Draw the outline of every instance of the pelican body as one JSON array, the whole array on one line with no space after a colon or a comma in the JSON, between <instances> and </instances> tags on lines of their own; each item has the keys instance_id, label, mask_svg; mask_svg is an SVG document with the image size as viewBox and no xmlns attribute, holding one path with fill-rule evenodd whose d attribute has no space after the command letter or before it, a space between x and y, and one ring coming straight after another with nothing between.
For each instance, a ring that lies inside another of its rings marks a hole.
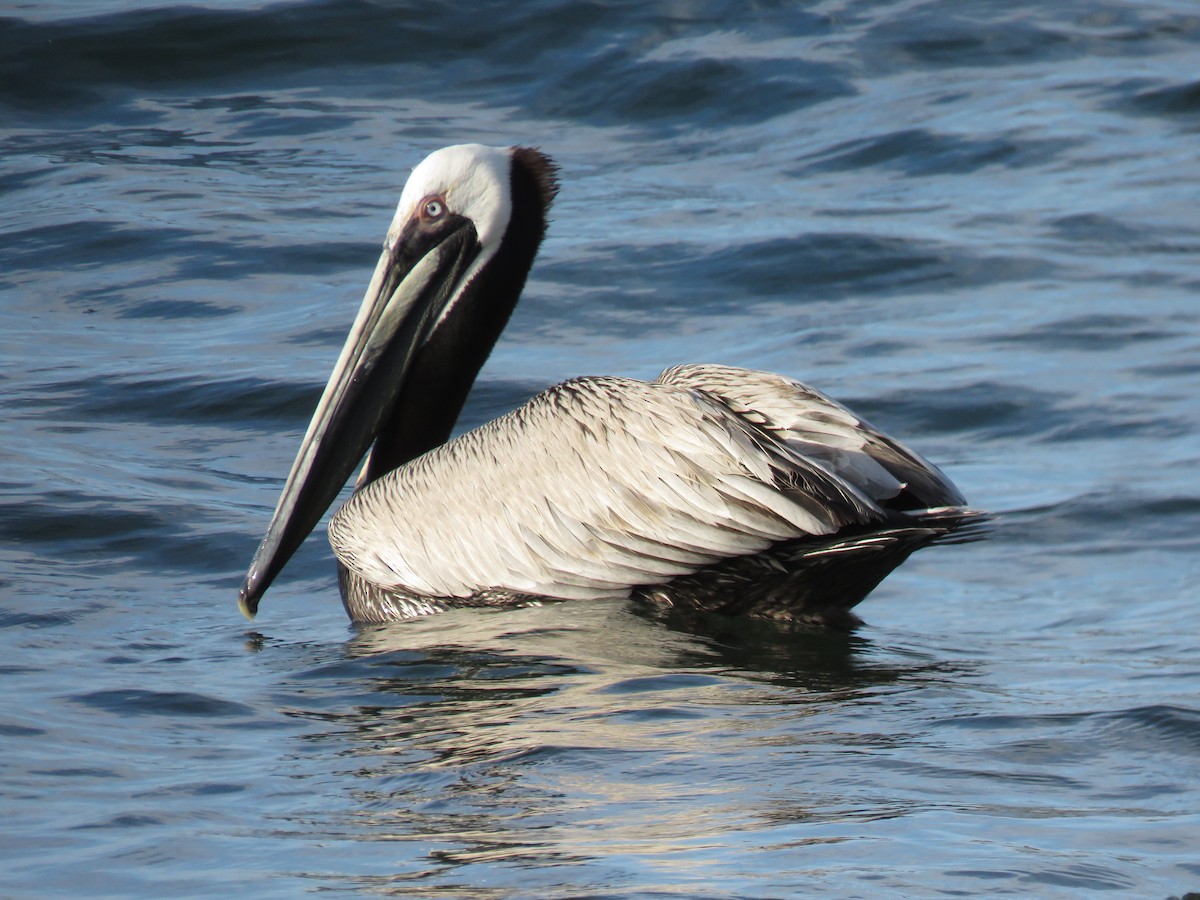
<instances>
[{"instance_id":1,"label":"pelican body","mask_svg":"<svg viewBox=\"0 0 1200 900\"><path fill-rule=\"evenodd\" d=\"M324 514L361 460L367 457L353 495L328 525L345 609L354 622L389 622L458 607L631 597L687 609L838 623L854 620L849 611L914 550L935 541L969 538L983 518L936 467L815 390L782 375L711 365L668 368L654 383L615 377L580 377L552 387L504 416L451 440L450 434L479 370L508 321L545 234L548 212L558 188L556 166L538 150L461 145L437 150L416 167L406 183L366 296L301 444L276 510L240 591L240 608L252 618L267 587Z\"/></svg>"}]
</instances>

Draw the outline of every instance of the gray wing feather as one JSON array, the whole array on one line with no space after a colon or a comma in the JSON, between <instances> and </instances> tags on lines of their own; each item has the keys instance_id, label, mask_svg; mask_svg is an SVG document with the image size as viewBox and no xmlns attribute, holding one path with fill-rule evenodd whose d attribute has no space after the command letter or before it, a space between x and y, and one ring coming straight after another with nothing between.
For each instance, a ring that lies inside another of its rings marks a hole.
<instances>
[{"instance_id":1,"label":"gray wing feather","mask_svg":"<svg viewBox=\"0 0 1200 900\"><path fill-rule=\"evenodd\" d=\"M912 498L910 505L921 507L962 506L967 501L939 468L878 430L845 407L801 382L774 373L711 365L684 365L665 370L658 381L706 392L755 425L776 434L800 454L821 462L835 475L854 484L878 502L891 500L905 490Z\"/></svg>"},{"instance_id":2,"label":"gray wing feather","mask_svg":"<svg viewBox=\"0 0 1200 900\"><path fill-rule=\"evenodd\" d=\"M572 599L627 596L633 586L659 583L729 557L757 553L780 541L832 533L848 525L878 522L885 517L868 493L728 406L718 395L681 383L649 383L617 378L586 378L560 384L511 413L458 438L364 487L336 514L330 526L330 540L341 562L371 583L431 596L466 597L488 589Z\"/></svg>"}]
</instances>

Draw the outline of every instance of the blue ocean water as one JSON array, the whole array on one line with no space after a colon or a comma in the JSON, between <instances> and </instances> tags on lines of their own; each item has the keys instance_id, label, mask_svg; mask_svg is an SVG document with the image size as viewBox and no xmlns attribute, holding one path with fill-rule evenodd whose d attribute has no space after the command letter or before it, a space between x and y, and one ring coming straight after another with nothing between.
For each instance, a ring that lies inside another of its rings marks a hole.
<instances>
[{"instance_id":1,"label":"blue ocean water","mask_svg":"<svg viewBox=\"0 0 1200 900\"><path fill-rule=\"evenodd\" d=\"M1200 889L1200 665L1197 644L1200 425L1199 14L1189 2L955 2L675 3L199 2L19 0L0 9L0 888L4 896L294 896L311 891L472 898L902 896L965 894L1177 896ZM989 541L920 552L857 609L867 623L853 635L807 634L749 621L677 622L626 604L568 604L504 612L465 611L358 632L345 621L324 536L312 537L249 626L236 613L235 593L368 277L407 170L436 146L473 141L538 144L561 163L564 187L528 290L463 414L469 428L571 374L653 375L678 361L718 362L784 371L829 392L941 464L975 504L1002 517Z\"/></svg>"}]
</instances>

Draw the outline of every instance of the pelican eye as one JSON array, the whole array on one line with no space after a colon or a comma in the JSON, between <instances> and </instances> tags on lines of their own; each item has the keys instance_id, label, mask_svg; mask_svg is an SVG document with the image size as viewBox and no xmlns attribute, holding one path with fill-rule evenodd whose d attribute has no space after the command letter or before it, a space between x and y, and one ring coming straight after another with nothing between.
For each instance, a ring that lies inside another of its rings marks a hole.
<instances>
[{"instance_id":1,"label":"pelican eye","mask_svg":"<svg viewBox=\"0 0 1200 900\"><path fill-rule=\"evenodd\" d=\"M445 216L448 211L448 208L444 199L438 196L432 196L424 199L421 203L419 209L419 214L422 221L429 222L433 222L439 220Z\"/></svg>"}]
</instances>

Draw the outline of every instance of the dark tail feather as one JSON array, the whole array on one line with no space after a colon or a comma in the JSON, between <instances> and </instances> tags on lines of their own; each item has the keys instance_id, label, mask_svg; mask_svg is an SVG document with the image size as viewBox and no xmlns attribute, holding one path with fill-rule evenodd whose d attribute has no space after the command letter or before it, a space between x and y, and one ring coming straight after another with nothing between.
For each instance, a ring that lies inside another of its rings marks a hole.
<instances>
[{"instance_id":1,"label":"dark tail feather","mask_svg":"<svg viewBox=\"0 0 1200 900\"><path fill-rule=\"evenodd\" d=\"M965 507L940 507L912 512L905 514L913 520L912 525L919 528L928 528L933 532L930 543L947 544L969 543L983 539L991 532L995 521L990 513Z\"/></svg>"}]
</instances>

